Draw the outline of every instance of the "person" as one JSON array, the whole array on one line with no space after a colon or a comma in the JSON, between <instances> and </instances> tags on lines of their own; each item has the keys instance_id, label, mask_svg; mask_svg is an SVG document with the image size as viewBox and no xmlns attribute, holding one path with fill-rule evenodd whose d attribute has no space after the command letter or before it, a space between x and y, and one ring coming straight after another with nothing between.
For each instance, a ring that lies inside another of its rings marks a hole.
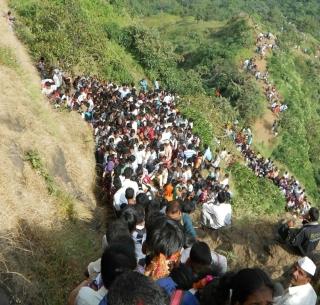
<instances>
[{"instance_id":1,"label":"person","mask_svg":"<svg viewBox=\"0 0 320 305\"><path fill-rule=\"evenodd\" d=\"M171 301L171 305L177 298L180 302L176 304L185 305L197 305L200 303L197 299L190 291L192 288L195 278L192 272L191 268L181 263L178 267L173 268L168 277L162 278L156 281L157 284L164 289L170 297Z\"/></svg>"},{"instance_id":2,"label":"person","mask_svg":"<svg viewBox=\"0 0 320 305\"><path fill-rule=\"evenodd\" d=\"M175 221L168 219L164 216L153 217L154 219L149 223L147 223L146 232L147 230L145 245L144 244L145 252L148 256L148 262L145 269L145 275L149 276L155 280L168 276L170 272L180 261L181 251L184 244L184 235L182 229Z\"/></svg>"},{"instance_id":3,"label":"person","mask_svg":"<svg viewBox=\"0 0 320 305\"><path fill-rule=\"evenodd\" d=\"M317 296L311 284L310 283L312 279L316 272L316 266L310 258L306 257L301 258L294 264L292 272L291 277L290 287L284 292L282 296L275 298L275 305L315 305L317 300Z\"/></svg>"},{"instance_id":4,"label":"person","mask_svg":"<svg viewBox=\"0 0 320 305\"><path fill-rule=\"evenodd\" d=\"M189 264L195 261L195 267L197 262L202 262L202 265L208 265L210 260L210 269L213 276L222 276L227 272L228 266L226 257L214 251L211 251L209 247L205 242L201 241L192 240L192 243L186 248L182 251L181 258L181 263L184 264L184 263ZM207 255L209 250L211 258ZM192 248L192 256L190 257L191 250ZM199 258L196 257L201 257Z\"/></svg>"},{"instance_id":5,"label":"person","mask_svg":"<svg viewBox=\"0 0 320 305\"><path fill-rule=\"evenodd\" d=\"M69 297L68 301L68 305L99 305L102 300L106 297L107 291L111 285L114 280L125 270L134 270L137 265L135 254L133 249L127 246L123 243L114 243L106 248L102 256L101 261L101 276L103 285L101 285L97 291L89 287L90 282L87 280L83 281L78 287L73 290Z\"/></svg>"},{"instance_id":6,"label":"person","mask_svg":"<svg viewBox=\"0 0 320 305\"><path fill-rule=\"evenodd\" d=\"M226 202L227 198L224 192L219 192L217 197L217 201L214 201L214 199L209 200L209 201L204 203L202 209L201 217L202 221L202 225L213 229L217 229L231 224L231 220L232 212L231 204Z\"/></svg>"},{"instance_id":7,"label":"person","mask_svg":"<svg viewBox=\"0 0 320 305\"><path fill-rule=\"evenodd\" d=\"M110 305L169 305L169 298L163 289L153 281L149 278L137 272L132 271L128 271L119 276L114 282L111 286L108 293L107 304Z\"/></svg>"},{"instance_id":8,"label":"person","mask_svg":"<svg viewBox=\"0 0 320 305\"><path fill-rule=\"evenodd\" d=\"M182 209L180 204L179 201L174 201L170 203L169 203L166 208L166 214L168 218L173 220L182 225L183 229L185 235L189 235L195 238L197 237L196 232L193 226L191 218L189 214L187 213L182 213Z\"/></svg>"},{"instance_id":9,"label":"person","mask_svg":"<svg viewBox=\"0 0 320 305\"><path fill-rule=\"evenodd\" d=\"M316 248L319 243L320 239L320 226L318 222L319 216L319 210L313 206L309 210L303 222L303 226L299 229L293 228L294 224L291 220L289 222L280 226L278 232L280 236L283 241L287 242L288 245L292 247L300 253L306 256L311 254Z\"/></svg>"},{"instance_id":10,"label":"person","mask_svg":"<svg viewBox=\"0 0 320 305\"><path fill-rule=\"evenodd\" d=\"M203 289L200 299L200 304L203 305L272 305L275 292L274 285L269 276L262 270L258 268L247 268L241 270L237 273L227 273L221 278L213 281Z\"/></svg>"},{"instance_id":11,"label":"person","mask_svg":"<svg viewBox=\"0 0 320 305\"><path fill-rule=\"evenodd\" d=\"M204 147L205 151L203 157L204 162L205 160L205 164L209 164L212 160L212 153L210 148L208 144L205 144Z\"/></svg>"}]
</instances>

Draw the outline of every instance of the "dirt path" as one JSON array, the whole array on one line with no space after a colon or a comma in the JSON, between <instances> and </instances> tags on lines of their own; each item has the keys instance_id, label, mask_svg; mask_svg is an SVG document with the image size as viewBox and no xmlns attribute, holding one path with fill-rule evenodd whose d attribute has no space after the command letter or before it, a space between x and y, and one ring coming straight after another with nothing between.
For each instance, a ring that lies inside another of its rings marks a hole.
<instances>
[{"instance_id":1,"label":"dirt path","mask_svg":"<svg viewBox=\"0 0 320 305\"><path fill-rule=\"evenodd\" d=\"M266 110L264 115L259 119L255 121L254 125L252 126L252 130L254 134L255 138L254 138L256 143L266 145L270 147L271 146L274 139L274 136L272 132L272 126L277 117L276 117L275 113L274 115L270 109Z\"/></svg>"}]
</instances>

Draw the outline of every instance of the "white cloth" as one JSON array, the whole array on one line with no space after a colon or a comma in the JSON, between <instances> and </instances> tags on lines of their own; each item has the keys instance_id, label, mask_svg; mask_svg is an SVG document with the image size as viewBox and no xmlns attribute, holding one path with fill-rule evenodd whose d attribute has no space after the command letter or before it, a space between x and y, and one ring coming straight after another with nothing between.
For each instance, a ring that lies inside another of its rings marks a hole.
<instances>
[{"instance_id":1,"label":"white cloth","mask_svg":"<svg viewBox=\"0 0 320 305\"><path fill-rule=\"evenodd\" d=\"M82 287L79 291L78 295L77 295L75 304L78 305L98 305L103 298L107 293L107 289L104 287L102 287L97 291L94 290L89 287Z\"/></svg>"},{"instance_id":2,"label":"white cloth","mask_svg":"<svg viewBox=\"0 0 320 305\"><path fill-rule=\"evenodd\" d=\"M130 187L134 189L134 196L138 195L139 189L137 182L133 181L129 179L125 179L122 183L122 187L125 188L125 189Z\"/></svg>"},{"instance_id":3,"label":"white cloth","mask_svg":"<svg viewBox=\"0 0 320 305\"><path fill-rule=\"evenodd\" d=\"M214 229L218 229L224 226L230 225L231 224L231 220L232 212L231 204L226 203L216 204L209 202L211 203L204 203L202 209L202 224L206 226L208 226Z\"/></svg>"},{"instance_id":4,"label":"white cloth","mask_svg":"<svg viewBox=\"0 0 320 305\"><path fill-rule=\"evenodd\" d=\"M310 283L307 283L307 284L288 288L285 292L281 297L275 298L275 305L315 305L317 300L317 296L313 288Z\"/></svg>"},{"instance_id":5,"label":"white cloth","mask_svg":"<svg viewBox=\"0 0 320 305\"><path fill-rule=\"evenodd\" d=\"M298 261L298 265L305 271L309 274L313 276L315 275L316 270L316 266L312 260L308 257L307 256L300 258Z\"/></svg>"},{"instance_id":6,"label":"white cloth","mask_svg":"<svg viewBox=\"0 0 320 305\"><path fill-rule=\"evenodd\" d=\"M122 203L123 204L127 204L128 202L125 196L125 194L126 188L122 187L114 194L113 201L113 205L116 211L120 211Z\"/></svg>"}]
</instances>

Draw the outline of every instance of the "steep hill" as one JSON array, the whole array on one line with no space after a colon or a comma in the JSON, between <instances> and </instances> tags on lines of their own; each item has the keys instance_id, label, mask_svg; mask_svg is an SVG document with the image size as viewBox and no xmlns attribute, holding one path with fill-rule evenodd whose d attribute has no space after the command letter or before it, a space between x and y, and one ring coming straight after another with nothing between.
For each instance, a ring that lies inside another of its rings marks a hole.
<instances>
[{"instance_id":1,"label":"steep hill","mask_svg":"<svg viewBox=\"0 0 320 305\"><path fill-rule=\"evenodd\" d=\"M153 1L128 1L76 0L64 1L38 0L10 0L11 6L17 14L16 32L29 49L31 58L2 17L0 21L0 87L5 97L1 102L1 138L0 155L2 159L0 179L1 209L0 243L0 282L19 296L23 304L63 304L70 289L82 279L83 268L99 255L100 236L95 230L99 223L95 215L105 213L96 207L94 188L95 174L94 145L91 130L76 113L54 110L40 94L39 78L32 64L43 54L49 65L58 65L73 74L96 74L103 78L121 82L137 82L146 75L150 82L157 77L161 80L161 84L183 96L179 105L182 112L194 120L194 131L215 149L219 140L231 151L240 163L230 168L235 219L232 227L217 233L205 232L203 238L228 257L231 268L259 265L276 277L297 258L274 240L274 225L282 214L285 203L281 192L270 180L257 177L243 165L243 161L231 140L226 139L224 126L238 118L242 127L253 123L264 113L266 102L262 91L255 79L242 71L242 62L254 53L256 33L267 29L277 15L275 10L267 23L260 22L261 12L253 17L240 12L239 6L227 12L222 0L218 11L226 13L218 18L201 15L207 12L206 0L200 1L196 11L192 9L197 1L160 1L162 13ZM306 83L312 79L318 80L316 58L312 57L317 40L307 36L305 44L313 50L309 55L292 48L297 41L303 42L301 33L286 23L288 31L281 34L280 23L274 27L279 35L280 51L269 57L267 64L272 79L288 102L290 109L282 119L279 139L267 154L280 161L281 168L290 169L307 188L316 203L318 199L319 173L318 140L320 133L311 126L310 121L319 124L319 108L311 102L319 96L318 88ZM0 0L0 11L7 11L5 0ZM310 59L311 68L304 62L304 58ZM304 94L308 99L304 110ZM186 4L187 11L182 9L182 2ZM132 4L132 10L127 10L128 3ZM244 1L253 6L255 1ZM264 153L263 147L256 146ZM168 7L174 3L175 9ZM147 2L151 5L142 7Z\"/></svg>"},{"instance_id":2,"label":"steep hill","mask_svg":"<svg viewBox=\"0 0 320 305\"><path fill-rule=\"evenodd\" d=\"M61 300L65 299L65 294L80 275L86 262L94 257L96 235L91 233L90 228L96 204L94 189L95 174L94 147L90 128L74 113L56 113L40 94L39 77L26 51L7 24L6 19L1 17L0 22L0 87L1 93L0 136L1 140L0 151L1 162L0 167L0 286L4 285L25 304L62 304ZM8 11L4 0L0 0L0 12ZM84 237L80 241L79 234ZM48 279L45 283L44 276Z\"/></svg>"}]
</instances>

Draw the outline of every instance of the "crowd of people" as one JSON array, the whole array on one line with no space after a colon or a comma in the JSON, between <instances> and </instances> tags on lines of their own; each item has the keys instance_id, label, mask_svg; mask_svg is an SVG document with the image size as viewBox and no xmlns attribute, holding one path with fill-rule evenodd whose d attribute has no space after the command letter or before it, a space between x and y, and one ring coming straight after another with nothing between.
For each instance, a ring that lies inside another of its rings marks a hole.
<instances>
[{"instance_id":1,"label":"crowd of people","mask_svg":"<svg viewBox=\"0 0 320 305\"><path fill-rule=\"evenodd\" d=\"M119 85L92 77L78 77L73 80L55 68L49 78L45 62L42 57L37 66L42 78L42 91L57 108L63 106L81 113L82 117L92 126L96 144L96 160L101 172L104 199L114 213L114 220L108 223L106 233L102 239L102 256L89 264L86 270L86 279L71 292L68 301L68 305L141 304L191 304L277 304L281 305L298 304L315 305L316 295L310 283L316 269L314 264L307 256L299 260L294 267L291 280L292 290L284 290L280 284L275 285L265 272L256 268L243 269L238 272L228 272L227 258L211 250L207 244L199 238L190 215L197 206L201 211L201 225L217 230L232 223L232 193L229 187L229 176L220 168L221 164L230 162L231 154L225 148L212 152L208 144L200 145L200 138L192 132L193 121L182 116L176 107L177 97L169 92L162 90L157 80L153 88L149 88L147 80L140 81L141 88L126 84ZM242 132L244 144L237 143L242 152L247 154L247 163L261 176L271 175L270 167L262 157L254 157L249 154L252 135L250 128L245 128ZM273 172L274 179L287 191L285 183Z\"/></svg>"},{"instance_id":2,"label":"crowd of people","mask_svg":"<svg viewBox=\"0 0 320 305\"><path fill-rule=\"evenodd\" d=\"M279 93L273 84L271 84L268 78L269 74L267 70L263 71L259 70L257 63L258 60L264 60L269 50L277 49L276 39L272 33L260 33L256 40L256 51L257 55L253 58L247 59L244 62L243 68L247 71L254 75L256 79L263 82L264 92L269 104L271 110L274 114L278 114L287 110L289 107L281 102L281 97ZM276 135L276 132L273 133Z\"/></svg>"}]
</instances>

